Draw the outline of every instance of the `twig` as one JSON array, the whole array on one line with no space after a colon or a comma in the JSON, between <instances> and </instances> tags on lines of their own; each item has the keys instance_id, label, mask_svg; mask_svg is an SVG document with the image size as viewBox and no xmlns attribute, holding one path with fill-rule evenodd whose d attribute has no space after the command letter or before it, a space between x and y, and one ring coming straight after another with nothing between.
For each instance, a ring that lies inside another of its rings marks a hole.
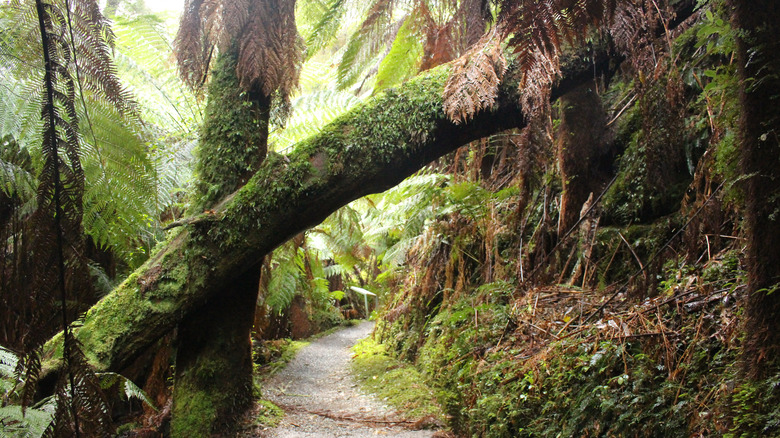
<instances>
[{"instance_id":1,"label":"twig","mask_svg":"<svg viewBox=\"0 0 780 438\"><path fill-rule=\"evenodd\" d=\"M640 259L629 243L622 234L621 232L617 232L619 236L626 245L638 263L639 267L643 272L645 268Z\"/></svg>"},{"instance_id":2,"label":"twig","mask_svg":"<svg viewBox=\"0 0 780 438\"><path fill-rule=\"evenodd\" d=\"M205 222L215 222L221 219L220 215L214 214L202 214L200 215L186 218L176 221L174 221L163 227L162 231L167 231L171 229L183 226L197 224Z\"/></svg>"}]
</instances>

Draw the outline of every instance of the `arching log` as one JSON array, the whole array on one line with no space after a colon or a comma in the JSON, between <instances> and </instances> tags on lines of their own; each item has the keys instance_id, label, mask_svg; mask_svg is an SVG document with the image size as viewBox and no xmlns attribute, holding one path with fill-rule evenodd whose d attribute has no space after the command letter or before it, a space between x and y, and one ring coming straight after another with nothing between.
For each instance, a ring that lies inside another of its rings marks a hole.
<instances>
[{"instance_id":1,"label":"arching log","mask_svg":"<svg viewBox=\"0 0 780 438\"><path fill-rule=\"evenodd\" d=\"M480 113L473 120L457 125L448 120L442 109L442 94L448 70L443 66L386 93L344 115L298 145L294 152L286 156L271 154L254 177L242 188L202 215L187 220L149 260L111 293L90 309L75 332L88 359L99 370L121 371L155 341L175 328L184 318L208 303L233 298L224 295L222 286L241 276L266 254L296 234L319 223L335 210L360 197L389 189L435 159L472 141L526 123L518 106L519 94L510 69L493 110ZM596 59L589 49L583 56L573 56L565 61L562 78L553 91L554 99L608 69L611 60L603 53ZM44 353L44 377L61 366L61 340L58 335L46 345Z\"/></svg>"}]
</instances>

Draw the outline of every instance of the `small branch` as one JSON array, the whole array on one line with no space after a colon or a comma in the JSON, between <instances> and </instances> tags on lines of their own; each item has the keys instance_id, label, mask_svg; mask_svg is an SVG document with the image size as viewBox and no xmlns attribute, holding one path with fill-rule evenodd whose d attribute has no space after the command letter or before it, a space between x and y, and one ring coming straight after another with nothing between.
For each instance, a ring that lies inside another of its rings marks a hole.
<instances>
[{"instance_id":1,"label":"small branch","mask_svg":"<svg viewBox=\"0 0 780 438\"><path fill-rule=\"evenodd\" d=\"M162 228L163 231L167 231L179 227L189 225L193 225L206 222L216 222L220 220L222 216L214 212L209 211L207 213L196 216L189 217L176 221L174 221Z\"/></svg>"}]
</instances>

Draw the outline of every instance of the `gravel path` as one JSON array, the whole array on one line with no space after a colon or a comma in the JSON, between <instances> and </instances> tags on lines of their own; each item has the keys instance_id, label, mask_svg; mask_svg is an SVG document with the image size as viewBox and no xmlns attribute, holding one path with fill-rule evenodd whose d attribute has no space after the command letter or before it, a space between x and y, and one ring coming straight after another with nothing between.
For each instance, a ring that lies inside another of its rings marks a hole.
<instances>
[{"instance_id":1,"label":"gravel path","mask_svg":"<svg viewBox=\"0 0 780 438\"><path fill-rule=\"evenodd\" d=\"M283 409L287 413L278 427L262 431L259 436L269 438L314 437L374 437L378 436L401 437L432 437L435 432L410 430L409 425L402 422L398 414L372 397L360 392L357 384L349 373L350 347L359 340L368 336L373 328L373 322L364 322L316 340L302 349L286 368L276 374L263 385L263 395Z\"/></svg>"}]
</instances>

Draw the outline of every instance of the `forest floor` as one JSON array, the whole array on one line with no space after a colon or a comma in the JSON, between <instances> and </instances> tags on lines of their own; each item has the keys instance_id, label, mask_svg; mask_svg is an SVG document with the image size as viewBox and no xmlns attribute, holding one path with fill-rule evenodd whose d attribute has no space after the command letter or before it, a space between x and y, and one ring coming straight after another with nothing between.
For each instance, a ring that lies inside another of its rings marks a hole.
<instances>
[{"instance_id":1,"label":"forest floor","mask_svg":"<svg viewBox=\"0 0 780 438\"><path fill-rule=\"evenodd\" d=\"M383 404L375 398L362 392L348 369L352 354L349 349L359 340L368 336L373 328L373 322L364 322L358 325L344 329L315 340L309 345L303 348L287 366L263 383L263 396L284 410L285 416L277 426L259 431L256 437L273 438L314 437L373 437L380 436L403 437L434 437L436 432L429 430L413 430L414 423L405 419L402 414Z\"/></svg>"}]
</instances>

